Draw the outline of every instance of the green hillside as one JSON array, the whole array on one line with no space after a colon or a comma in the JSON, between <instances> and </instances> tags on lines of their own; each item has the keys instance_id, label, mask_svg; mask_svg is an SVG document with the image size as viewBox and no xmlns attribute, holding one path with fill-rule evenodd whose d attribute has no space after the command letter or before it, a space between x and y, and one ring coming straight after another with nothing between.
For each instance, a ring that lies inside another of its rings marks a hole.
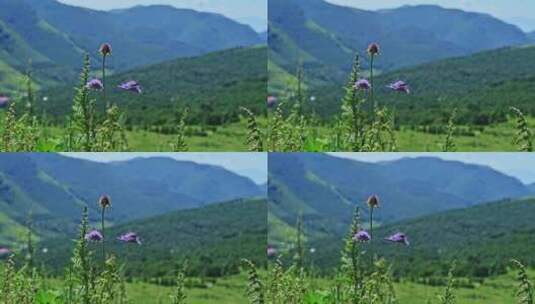
<instances>
[{"instance_id":1,"label":"green hillside","mask_svg":"<svg viewBox=\"0 0 535 304\"><path fill-rule=\"evenodd\" d=\"M54 0L24 0L33 8L38 16L68 35L82 48L94 55L103 41L112 43L115 52L122 55L114 57L110 62L114 69L123 70L185 56L193 56L239 46L246 46L261 43L257 33L250 27L236 22L221 15L196 11L188 9L179 9L169 5L159 5L137 6L126 9L107 11L99 11L64 4Z\"/></svg>"},{"instance_id":2,"label":"green hillside","mask_svg":"<svg viewBox=\"0 0 535 304\"><path fill-rule=\"evenodd\" d=\"M7 228L0 229L0 240L4 241L4 245L20 244L25 236L23 228L31 215L35 234L39 237L69 235L76 231L80 217L80 208L87 204L91 222L98 222L99 214L98 198L103 194L108 194L112 199L113 208L107 217L110 223L119 223L162 214L175 210L195 208L223 201L241 198L263 197L266 193L251 180L219 167L203 165L190 162L180 162L167 158L146 158L134 159L126 162L100 163L46 153L41 154L7 153L0 157L0 226Z\"/></svg>"},{"instance_id":3,"label":"green hillside","mask_svg":"<svg viewBox=\"0 0 535 304\"><path fill-rule=\"evenodd\" d=\"M125 110L128 118L128 124L137 126L166 125L176 125L176 113L186 106L191 108L190 123L201 123L217 125L238 120L238 116L241 112L240 106L245 106L258 113L263 113L267 78L266 63L267 49L263 47L253 47L249 48L239 48L213 53L199 57L180 59L116 74L107 79L109 99L116 103ZM49 101L45 104L41 104L42 110L57 120L62 120L70 110L74 93L73 84L54 88L39 93L43 96L49 96ZM143 94L137 95L119 90L114 86L132 79L138 81L143 87ZM95 98L101 98L100 94L92 93ZM98 104L103 107L103 101Z\"/></svg>"},{"instance_id":4,"label":"green hillside","mask_svg":"<svg viewBox=\"0 0 535 304\"><path fill-rule=\"evenodd\" d=\"M110 42L116 55L108 61L108 66L111 70L120 71L182 57L196 56L216 51L235 47L256 45L263 42L252 28L220 15L175 8L171 6L158 5L150 6L139 6L128 9L109 11L100 11L67 5L55 0L0 0L0 91L11 93L20 89L20 75L26 72L31 63L34 77L38 85L48 87L72 82L76 79L83 54L88 52L94 61L93 67L100 67L98 49L103 42Z\"/></svg>"},{"instance_id":5,"label":"green hillside","mask_svg":"<svg viewBox=\"0 0 535 304\"><path fill-rule=\"evenodd\" d=\"M456 275L464 277L484 278L507 273L512 258L520 260L531 267L535 265L533 251L535 224L532 219L535 209L535 199L525 199L521 200L505 200L476 206L469 208L445 212L383 226L373 231L376 236L374 250L379 256L383 256L392 262L396 274L412 280L424 282L429 278L445 276L453 260L457 261ZM308 245L318 248L318 255L312 257L319 266L335 267L342 244L340 238L327 237L313 241ZM385 237L399 231L403 232L409 237L410 247L399 247L380 240Z\"/></svg>"},{"instance_id":6,"label":"green hillside","mask_svg":"<svg viewBox=\"0 0 535 304\"><path fill-rule=\"evenodd\" d=\"M269 41L271 60L287 71L293 71L301 61L310 82L316 85L345 81L347 72L349 73L354 54L358 53L363 55L363 65L368 66L365 50L370 42L378 42L381 46L381 60L375 64L381 70L391 70L448 57L467 55L475 52L513 45L525 44L529 42L527 35L518 28L487 15L429 5L405 6L389 10L369 11L336 5L320 0L274 0L269 2L269 18L270 26ZM280 79L273 78L274 85L269 88L275 88Z\"/></svg>"},{"instance_id":7,"label":"green hillside","mask_svg":"<svg viewBox=\"0 0 535 304\"><path fill-rule=\"evenodd\" d=\"M315 237L334 235L340 236L345 234L350 223L355 206L364 206L368 197L373 194L379 195L383 205L374 215L377 223L386 224L452 209L464 208L490 201L506 198L520 198L531 194L530 190L518 180L488 167L474 165L428 157L408 158L390 162L376 163L367 163L324 154L270 153L268 166L269 178L268 192L270 213L274 222L282 222L289 226L294 226L298 215L302 214L309 233ZM274 229L269 239L277 241L284 237L275 232L284 231L284 227ZM367 209L363 207L363 217L367 218Z\"/></svg>"},{"instance_id":8,"label":"green hillside","mask_svg":"<svg viewBox=\"0 0 535 304\"><path fill-rule=\"evenodd\" d=\"M459 275L482 277L505 273L511 258L517 258L533 268L535 261L533 251L535 225L531 218L535 211L535 199L524 200L507 200L466 209L447 212L411 221L403 222L390 226L380 228L379 235L394 231L403 231L410 235L412 246L409 251L402 251L389 248L385 253L391 256L401 255L397 263L400 270L414 276L442 272L447 266L447 261L459 260ZM426 261L416 265L412 263L405 263L411 260Z\"/></svg>"},{"instance_id":9,"label":"green hillside","mask_svg":"<svg viewBox=\"0 0 535 304\"><path fill-rule=\"evenodd\" d=\"M483 52L468 56L448 59L382 74L375 81L378 85L376 89L377 99L395 110L396 120L401 124L444 124L454 107L458 108L458 124L468 124L486 125L493 123L503 122L509 112L509 107L514 106L520 108L527 114L535 115L534 103L535 95L532 85L535 78L535 46L524 47L511 47ZM312 93L318 96L318 106L323 114L334 113L339 109L338 103L343 92L339 85L315 89ZM400 79L406 81L411 87L411 95L394 94L384 86Z\"/></svg>"},{"instance_id":10,"label":"green hillside","mask_svg":"<svg viewBox=\"0 0 535 304\"><path fill-rule=\"evenodd\" d=\"M266 219L266 200L238 200L232 202L217 204L202 208L174 212L161 216L130 222L107 229L109 251L115 253L125 264L127 277L146 278L173 278L175 269L171 265L176 265L187 259L191 275L217 277L239 273L240 259L245 258L253 260L257 265L266 265L265 251L267 230ZM51 239L45 240L38 245L39 249L45 247L49 249L48 254L40 254L38 258L52 271L61 274L69 259L74 243L69 238ZM132 244L125 245L111 239L128 231L135 231L142 239L142 245ZM94 244L90 246L95 250L97 259L100 248L98 244Z\"/></svg>"}]
</instances>

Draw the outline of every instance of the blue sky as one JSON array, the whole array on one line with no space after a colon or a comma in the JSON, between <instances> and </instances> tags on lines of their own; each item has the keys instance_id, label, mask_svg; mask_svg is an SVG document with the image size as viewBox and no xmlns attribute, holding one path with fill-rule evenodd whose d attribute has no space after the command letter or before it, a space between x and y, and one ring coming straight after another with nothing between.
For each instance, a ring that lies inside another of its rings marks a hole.
<instances>
[{"instance_id":1,"label":"blue sky","mask_svg":"<svg viewBox=\"0 0 535 304\"><path fill-rule=\"evenodd\" d=\"M406 157L415 157L430 156L448 160L452 160L475 164L484 165L488 166L507 175L515 177L525 183L535 183L535 153L520 153L516 152L514 153L330 153L331 155L341 157L353 159L361 161L370 162L387 161L394 160Z\"/></svg>"},{"instance_id":2,"label":"blue sky","mask_svg":"<svg viewBox=\"0 0 535 304\"><path fill-rule=\"evenodd\" d=\"M267 0L90 0L58 0L61 2L68 4L87 7L95 9L106 10L118 8L126 8L138 5L142 5L161 4L172 5L179 8L189 8L202 11L219 13L231 18L250 25L257 30L265 30L267 27Z\"/></svg>"},{"instance_id":3,"label":"blue sky","mask_svg":"<svg viewBox=\"0 0 535 304\"><path fill-rule=\"evenodd\" d=\"M358 8L372 10L398 7L404 5L434 4L449 8L457 8L469 11L488 13L505 21L516 25L525 31L531 31L535 30L535 0L326 0L330 2L347 6L353 6Z\"/></svg>"},{"instance_id":4,"label":"blue sky","mask_svg":"<svg viewBox=\"0 0 535 304\"><path fill-rule=\"evenodd\" d=\"M240 175L248 177L259 184L267 182L267 153L60 153L68 156L86 159L99 162L122 161L140 157L167 157L179 160L193 161L197 163L221 166L226 169L234 172Z\"/></svg>"}]
</instances>

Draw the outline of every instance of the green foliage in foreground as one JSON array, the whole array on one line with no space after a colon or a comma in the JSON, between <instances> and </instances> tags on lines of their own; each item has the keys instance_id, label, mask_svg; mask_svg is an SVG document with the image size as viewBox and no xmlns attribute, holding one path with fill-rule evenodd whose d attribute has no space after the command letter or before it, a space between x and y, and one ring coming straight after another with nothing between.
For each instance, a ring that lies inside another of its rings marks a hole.
<instances>
[{"instance_id":1,"label":"green foliage in foreground","mask_svg":"<svg viewBox=\"0 0 535 304\"><path fill-rule=\"evenodd\" d=\"M238 122L229 124L222 126L212 126L204 127L191 125L185 127L184 140L189 151L195 152L232 151L248 151L248 147L246 143L247 131L245 119ZM173 151L178 138L182 134L166 134L138 129L125 132L128 145L128 151L159 152L166 152ZM66 151L63 147L63 139L66 132L65 128L50 126L41 126L37 143L34 150L26 149L23 151L56 152L61 152ZM3 126L0 126L0 133L2 132ZM0 121L2 118L2 113L0 113Z\"/></svg>"},{"instance_id":2,"label":"green foliage in foreground","mask_svg":"<svg viewBox=\"0 0 535 304\"><path fill-rule=\"evenodd\" d=\"M496 151L505 152L507 151L514 152L522 150L526 142L522 141L517 143L517 139L519 131L516 118L511 116L508 121L488 126L479 126L456 125L449 143L453 143L455 147L455 151L470 152L492 152ZM394 131L394 136L398 152L442 152L448 137L448 129L444 126L413 127L403 126L398 126ZM330 152L338 150L331 149L335 142L336 138L333 133L336 126L319 122L307 125L306 138L303 151L312 152ZM526 117L528 126L530 130L535 130L535 117ZM258 121L262 130L268 130L267 126L268 122L261 117Z\"/></svg>"}]
</instances>

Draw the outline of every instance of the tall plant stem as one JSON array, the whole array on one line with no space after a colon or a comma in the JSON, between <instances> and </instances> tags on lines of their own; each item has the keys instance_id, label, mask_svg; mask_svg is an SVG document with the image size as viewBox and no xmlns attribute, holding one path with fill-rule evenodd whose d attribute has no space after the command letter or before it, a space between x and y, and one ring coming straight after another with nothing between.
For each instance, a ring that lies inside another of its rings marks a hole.
<instances>
[{"instance_id":1,"label":"tall plant stem","mask_svg":"<svg viewBox=\"0 0 535 304\"><path fill-rule=\"evenodd\" d=\"M105 215L105 208L102 208L101 217L101 226L103 239L102 240L102 256L104 265L105 267L106 260L105 241L105 225L104 221Z\"/></svg>"},{"instance_id":2,"label":"tall plant stem","mask_svg":"<svg viewBox=\"0 0 535 304\"><path fill-rule=\"evenodd\" d=\"M103 90L103 96L104 100L106 103L106 109L109 109L110 106L108 100L107 102L106 89L106 71L105 73L106 65L106 59L107 55L103 55L102 66L102 72Z\"/></svg>"},{"instance_id":3,"label":"tall plant stem","mask_svg":"<svg viewBox=\"0 0 535 304\"><path fill-rule=\"evenodd\" d=\"M373 213L374 207L370 207L370 233L369 231L370 237L370 269L372 269L374 264L374 260L373 243Z\"/></svg>"},{"instance_id":4,"label":"tall plant stem","mask_svg":"<svg viewBox=\"0 0 535 304\"><path fill-rule=\"evenodd\" d=\"M370 86L371 84L370 93L370 99L372 108L372 112L375 113L378 106L375 101L374 94L374 71L373 67L374 63L374 59L375 55L373 54L371 54L370 65Z\"/></svg>"}]
</instances>

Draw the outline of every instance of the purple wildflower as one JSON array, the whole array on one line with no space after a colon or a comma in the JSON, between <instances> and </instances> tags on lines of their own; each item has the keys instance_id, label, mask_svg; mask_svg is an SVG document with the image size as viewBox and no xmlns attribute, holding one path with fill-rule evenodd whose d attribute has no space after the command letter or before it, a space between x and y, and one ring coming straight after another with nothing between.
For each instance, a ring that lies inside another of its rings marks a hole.
<instances>
[{"instance_id":1,"label":"purple wildflower","mask_svg":"<svg viewBox=\"0 0 535 304\"><path fill-rule=\"evenodd\" d=\"M98 242L103 241L104 238L101 232L95 229L93 229L85 235L85 238L86 240Z\"/></svg>"},{"instance_id":2,"label":"purple wildflower","mask_svg":"<svg viewBox=\"0 0 535 304\"><path fill-rule=\"evenodd\" d=\"M278 100L278 98L274 96L268 96L267 99L267 107L270 108L275 108L273 107L277 106Z\"/></svg>"},{"instance_id":3,"label":"purple wildflower","mask_svg":"<svg viewBox=\"0 0 535 304\"><path fill-rule=\"evenodd\" d=\"M409 246L409 242L407 236L403 233L398 232L386 238L385 239L385 240L396 243L401 243L407 246Z\"/></svg>"},{"instance_id":4,"label":"purple wildflower","mask_svg":"<svg viewBox=\"0 0 535 304\"><path fill-rule=\"evenodd\" d=\"M128 233L122 235L117 238L119 240L123 242L130 243L136 243L140 245L141 245L141 241L139 237L136 233L132 232L128 232Z\"/></svg>"},{"instance_id":5,"label":"purple wildflower","mask_svg":"<svg viewBox=\"0 0 535 304\"><path fill-rule=\"evenodd\" d=\"M0 247L0 257L10 254L11 252L8 248L2 247Z\"/></svg>"},{"instance_id":6,"label":"purple wildflower","mask_svg":"<svg viewBox=\"0 0 535 304\"><path fill-rule=\"evenodd\" d=\"M368 46L367 51L371 56L379 54L380 48L378 44L376 43L372 43Z\"/></svg>"},{"instance_id":7,"label":"purple wildflower","mask_svg":"<svg viewBox=\"0 0 535 304\"><path fill-rule=\"evenodd\" d=\"M100 46L99 51L103 56L111 55L112 51L112 48L110 44L108 43L104 43Z\"/></svg>"},{"instance_id":8,"label":"purple wildflower","mask_svg":"<svg viewBox=\"0 0 535 304\"><path fill-rule=\"evenodd\" d=\"M406 82L399 80L387 86L389 88L395 91L402 92L407 93L405 94L410 94L410 88Z\"/></svg>"},{"instance_id":9,"label":"purple wildflower","mask_svg":"<svg viewBox=\"0 0 535 304\"><path fill-rule=\"evenodd\" d=\"M142 93L142 88L138 82L133 80L126 82L118 86L118 88L120 88L124 90L130 91L135 93L140 94Z\"/></svg>"},{"instance_id":10,"label":"purple wildflower","mask_svg":"<svg viewBox=\"0 0 535 304\"><path fill-rule=\"evenodd\" d=\"M9 105L10 101L10 98L6 96L0 95L0 108L3 108Z\"/></svg>"},{"instance_id":11,"label":"purple wildflower","mask_svg":"<svg viewBox=\"0 0 535 304\"><path fill-rule=\"evenodd\" d=\"M269 257L273 257L277 255L278 253L278 251L274 248L272 246L268 246L267 249L267 256Z\"/></svg>"},{"instance_id":12,"label":"purple wildflower","mask_svg":"<svg viewBox=\"0 0 535 304\"><path fill-rule=\"evenodd\" d=\"M358 80L357 80L354 86L356 89L367 90L371 88L371 86L370 82L366 79L360 79Z\"/></svg>"},{"instance_id":13,"label":"purple wildflower","mask_svg":"<svg viewBox=\"0 0 535 304\"><path fill-rule=\"evenodd\" d=\"M365 230L361 230L355 234L352 239L356 242L367 242L371 240L371 238L370 234L366 231Z\"/></svg>"},{"instance_id":14,"label":"purple wildflower","mask_svg":"<svg viewBox=\"0 0 535 304\"><path fill-rule=\"evenodd\" d=\"M87 90L88 89L95 90L103 90L104 86L102 81L100 79L94 78L95 79L91 79L86 85Z\"/></svg>"}]
</instances>

